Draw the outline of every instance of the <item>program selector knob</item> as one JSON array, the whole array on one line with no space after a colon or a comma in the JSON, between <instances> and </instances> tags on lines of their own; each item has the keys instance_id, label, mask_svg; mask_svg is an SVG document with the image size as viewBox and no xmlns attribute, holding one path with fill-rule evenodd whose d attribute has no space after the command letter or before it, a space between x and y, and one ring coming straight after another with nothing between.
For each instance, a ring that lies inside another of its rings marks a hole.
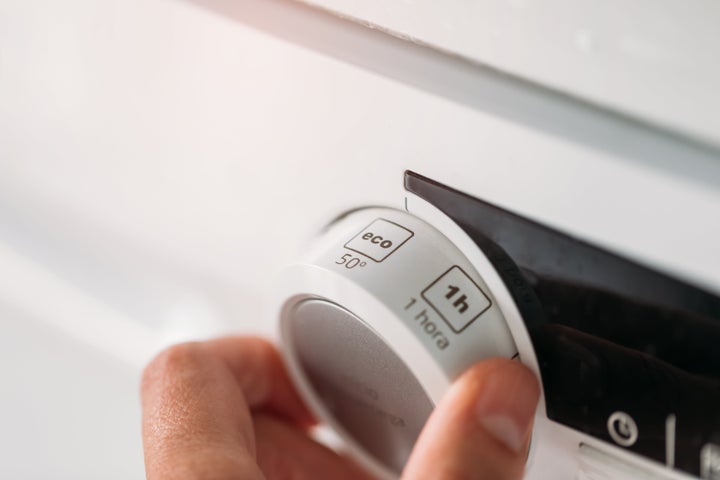
<instances>
[{"instance_id":1,"label":"program selector knob","mask_svg":"<svg viewBox=\"0 0 720 480\"><path fill-rule=\"evenodd\" d=\"M288 267L280 275L277 286L281 343L290 373L304 399L317 416L332 427L344 440L351 453L373 473L383 478L394 478L400 473L426 420L453 380L475 362L488 357L516 357L517 349L503 316L486 284L473 266L451 241L431 225L408 213L392 209L368 208L351 212L332 223L319 237L303 261Z\"/></svg>"}]
</instances>

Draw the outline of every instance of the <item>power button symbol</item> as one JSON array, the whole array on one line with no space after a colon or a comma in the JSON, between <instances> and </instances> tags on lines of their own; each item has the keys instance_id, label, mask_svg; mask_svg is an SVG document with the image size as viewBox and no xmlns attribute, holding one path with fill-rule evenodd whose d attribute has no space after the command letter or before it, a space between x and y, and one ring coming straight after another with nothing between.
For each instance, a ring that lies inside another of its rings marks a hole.
<instances>
[{"instance_id":1,"label":"power button symbol","mask_svg":"<svg viewBox=\"0 0 720 480\"><path fill-rule=\"evenodd\" d=\"M612 439L618 444L624 447L631 447L637 440L639 434L637 425L631 416L625 412L617 411L610 415L607 422L608 431Z\"/></svg>"}]
</instances>

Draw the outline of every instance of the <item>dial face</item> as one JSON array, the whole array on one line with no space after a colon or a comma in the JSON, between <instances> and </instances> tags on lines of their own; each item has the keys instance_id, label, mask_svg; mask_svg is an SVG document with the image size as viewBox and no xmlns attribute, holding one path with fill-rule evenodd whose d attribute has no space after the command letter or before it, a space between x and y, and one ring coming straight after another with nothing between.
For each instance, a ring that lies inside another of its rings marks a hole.
<instances>
[{"instance_id":1,"label":"dial face","mask_svg":"<svg viewBox=\"0 0 720 480\"><path fill-rule=\"evenodd\" d=\"M279 315L286 362L300 393L319 419L328 423L345 440L349 451L374 474L381 478L395 478L402 469L435 403L440 400L454 379L480 359L494 357L514 357L517 350L503 316L486 283L458 248L433 226L406 212L383 208L357 209L339 218L326 228L309 251L305 261L289 266L280 280L282 302Z\"/></svg>"},{"instance_id":2,"label":"dial face","mask_svg":"<svg viewBox=\"0 0 720 480\"><path fill-rule=\"evenodd\" d=\"M305 300L298 304L285 320L293 350L304 375L314 391L316 398L320 399L333 418L334 426L390 470L400 473L420 432L433 408L433 404L415 377L403 362L372 329L355 315L333 303L323 300Z\"/></svg>"}]
</instances>

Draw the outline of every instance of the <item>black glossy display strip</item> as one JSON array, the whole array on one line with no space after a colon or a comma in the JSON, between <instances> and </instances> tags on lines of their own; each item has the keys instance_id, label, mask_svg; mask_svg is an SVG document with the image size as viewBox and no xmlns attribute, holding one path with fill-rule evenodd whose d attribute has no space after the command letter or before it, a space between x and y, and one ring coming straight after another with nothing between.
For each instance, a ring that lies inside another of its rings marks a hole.
<instances>
[{"instance_id":1,"label":"black glossy display strip","mask_svg":"<svg viewBox=\"0 0 720 480\"><path fill-rule=\"evenodd\" d=\"M405 172L405 188L434 205L455 221L481 248L500 275L522 314L539 361L546 398L549 418L612 443L617 443L608 430L608 420L614 412L625 412L635 421L639 437L626 448L665 464L668 423L672 420L675 431L675 467L696 475L700 472L700 450L708 444L720 444L720 298L669 276L411 172Z\"/></svg>"}]
</instances>

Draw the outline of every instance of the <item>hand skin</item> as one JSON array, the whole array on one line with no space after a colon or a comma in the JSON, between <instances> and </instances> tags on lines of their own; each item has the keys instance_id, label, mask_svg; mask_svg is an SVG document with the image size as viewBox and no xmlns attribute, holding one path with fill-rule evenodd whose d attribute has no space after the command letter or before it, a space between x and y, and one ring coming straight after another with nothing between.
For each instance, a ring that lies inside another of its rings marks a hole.
<instances>
[{"instance_id":1,"label":"hand skin","mask_svg":"<svg viewBox=\"0 0 720 480\"><path fill-rule=\"evenodd\" d=\"M143 414L142 425L147 480L371 480L370 476L349 460L312 440L307 434L315 422L293 387L274 346L262 339L247 337L229 337L208 341L176 345L159 354L145 369L141 389ZM535 376L518 362L502 359L490 359L473 366L456 381L430 417L403 472L402 480L518 480L522 479L532 422L540 390Z\"/></svg>"}]
</instances>

